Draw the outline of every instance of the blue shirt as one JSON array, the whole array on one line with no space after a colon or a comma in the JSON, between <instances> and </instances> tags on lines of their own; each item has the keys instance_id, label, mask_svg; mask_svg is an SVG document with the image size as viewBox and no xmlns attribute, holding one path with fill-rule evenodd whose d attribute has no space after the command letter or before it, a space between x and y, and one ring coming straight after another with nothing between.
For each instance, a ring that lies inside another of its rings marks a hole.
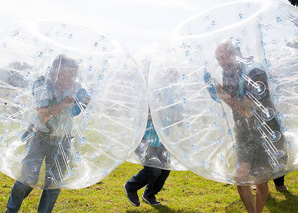
<instances>
[{"instance_id":1,"label":"blue shirt","mask_svg":"<svg viewBox=\"0 0 298 213\"><path fill-rule=\"evenodd\" d=\"M150 146L154 147L158 147L162 145L162 143L160 141L156 131L153 125L153 123L151 119L147 121L146 131L143 137L143 140L146 140L147 144L148 142Z\"/></svg>"},{"instance_id":2,"label":"blue shirt","mask_svg":"<svg viewBox=\"0 0 298 213\"><path fill-rule=\"evenodd\" d=\"M71 87L63 92L62 94L57 91L54 81L49 77L46 80L45 77L40 77L34 84L34 95L35 101L37 105L37 108L46 107L53 105L58 103L68 96L71 96L76 93L77 86L74 82ZM51 134L53 136L64 136L66 131L69 135L73 127L73 119L69 112L71 108L70 106L64 109L61 113L52 118L44 124L38 119L36 121L34 125L35 128L40 131Z\"/></svg>"}]
</instances>

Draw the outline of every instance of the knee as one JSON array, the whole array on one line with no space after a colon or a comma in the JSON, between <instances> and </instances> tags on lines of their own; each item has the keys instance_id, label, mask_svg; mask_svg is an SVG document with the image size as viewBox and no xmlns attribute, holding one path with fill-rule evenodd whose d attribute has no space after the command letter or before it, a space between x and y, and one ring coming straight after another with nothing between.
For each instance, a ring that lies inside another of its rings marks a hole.
<instances>
[{"instance_id":1,"label":"knee","mask_svg":"<svg viewBox=\"0 0 298 213\"><path fill-rule=\"evenodd\" d=\"M32 190L33 188L30 187L18 181L15 181L14 185L12 187L11 192L11 196L13 200L17 199L18 201L22 201Z\"/></svg>"},{"instance_id":2,"label":"knee","mask_svg":"<svg viewBox=\"0 0 298 213\"><path fill-rule=\"evenodd\" d=\"M14 189L21 190L19 189L26 190L32 190L32 188L30 186L26 185L21 182L17 180L16 180L13 186Z\"/></svg>"},{"instance_id":3,"label":"knee","mask_svg":"<svg viewBox=\"0 0 298 213\"><path fill-rule=\"evenodd\" d=\"M264 183L258 184L256 186L258 191L262 193L263 191L263 193L267 193L268 191L268 182Z\"/></svg>"}]
</instances>

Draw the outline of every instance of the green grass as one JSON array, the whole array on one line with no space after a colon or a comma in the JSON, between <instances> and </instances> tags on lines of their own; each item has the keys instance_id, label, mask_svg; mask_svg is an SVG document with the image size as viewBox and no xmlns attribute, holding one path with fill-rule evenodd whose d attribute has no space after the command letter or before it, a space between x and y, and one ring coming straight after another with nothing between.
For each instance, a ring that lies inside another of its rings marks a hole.
<instances>
[{"instance_id":1,"label":"green grass","mask_svg":"<svg viewBox=\"0 0 298 213\"><path fill-rule=\"evenodd\" d=\"M128 202L123 189L123 185L130 177L138 172L143 166L125 162L106 178L97 184L87 188L78 190L62 190L55 206L53 212L126 212L205 212L245 212L245 209L240 199L236 190L236 186L219 183L207 180L189 171L180 172L176 171L172 171L162 190L157 196L163 205L154 207L146 204L141 200L141 204L138 208L133 206ZM298 175L298 171L290 173L286 177L286 184L290 191L286 193L277 192L274 187L273 181L269 181L270 193L264 212L298 212L298 185L297 181ZM0 173L0 212L4 212L7 201L10 193L10 189L15 181ZM37 212L38 202L42 191L35 189L25 200L22 205L20 212ZM140 198L145 189L141 189L138 193Z\"/></svg>"}]
</instances>

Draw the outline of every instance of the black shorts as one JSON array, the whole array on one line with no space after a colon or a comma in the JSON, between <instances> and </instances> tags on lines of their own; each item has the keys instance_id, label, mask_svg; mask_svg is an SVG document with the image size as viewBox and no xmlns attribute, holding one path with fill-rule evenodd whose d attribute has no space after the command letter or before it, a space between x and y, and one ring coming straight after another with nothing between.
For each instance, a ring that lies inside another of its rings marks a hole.
<instances>
[{"instance_id":1,"label":"black shorts","mask_svg":"<svg viewBox=\"0 0 298 213\"><path fill-rule=\"evenodd\" d=\"M260 132L258 130L240 131L236 131L236 145L237 155L236 153L238 163L249 163L251 166L251 170L250 175L257 175L260 173L264 174L268 172L272 173L274 169L271 163L270 164L271 159L267 152L265 151L265 147L261 144L265 142L265 141L261 136ZM278 159L278 163L286 165L287 161L287 155L286 157L287 152L285 147L285 138L282 136L277 142L273 142L273 146L278 150L284 152L284 156Z\"/></svg>"},{"instance_id":2,"label":"black shorts","mask_svg":"<svg viewBox=\"0 0 298 213\"><path fill-rule=\"evenodd\" d=\"M238 163L244 163L242 162L248 163L250 164L252 169L256 167L270 167L269 158L268 160L268 155L265 151L264 147L262 145L262 139L259 132L254 130L249 130L251 131L237 131L236 134L236 141L237 159Z\"/></svg>"}]
</instances>

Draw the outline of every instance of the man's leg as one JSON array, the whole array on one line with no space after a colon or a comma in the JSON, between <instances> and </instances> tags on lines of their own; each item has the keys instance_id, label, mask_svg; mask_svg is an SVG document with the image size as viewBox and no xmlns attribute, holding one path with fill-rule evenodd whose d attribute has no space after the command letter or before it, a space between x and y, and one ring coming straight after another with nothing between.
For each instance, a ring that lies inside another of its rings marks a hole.
<instances>
[{"instance_id":1,"label":"man's leg","mask_svg":"<svg viewBox=\"0 0 298 213\"><path fill-rule=\"evenodd\" d=\"M256 211L257 213L261 213L265 205L268 195L269 192L268 187L268 182L264 183L255 185L257 186L256 199Z\"/></svg>"},{"instance_id":2,"label":"man's leg","mask_svg":"<svg viewBox=\"0 0 298 213\"><path fill-rule=\"evenodd\" d=\"M254 213L256 212L256 208L255 206L253 197L252 192L250 186L237 186L237 189L241 199L244 204L246 209L247 209L248 213ZM235 178L236 182L240 183L245 182L248 180L249 173L251 166L249 163L243 162L241 162L239 167Z\"/></svg>"},{"instance_id":3,"label":"man's leg","mask_svg":"<svg viewBox=\"0 0 298 213\"><path fill-rule=\"evenodd\" d=\"M46 170L44 189L53 188L59 188L59 185L63 184L65 177L65 171L70 168L69 161L70 157L70 153L69 151L70 147L69 144L65 138L59 139L61 138L51 139L49 138L48 140L46 156L45 160Z\"/></svg>"},{"instance_id":4,"label":"man's leg","mask_svg":"<svg viewBox=\"0 0 298 213\"><path fill-rule=\"evenodd\" d=\"M248 212L249 213L255 213L256 211L255 204L254 206L254 201L250 186L237 186L237 189L241 199L244 204L246 209Z\"/></svg>"},{"instance_id":5,"label":"man's leg","mask_svg":"<svg viewBox=\"0 0 298 213\"><path fill-rule=\"evenodd\" d=\"M33 189L27 185L35 185L38 181L39 174L44 155L42 148L40 144L40 137L36 134L32 139L28 140L26 144L26 149L28 149L28 155L23 159L23 163L21 172L21 176L19 178L20 181L16 181L13 187L12 186L11 194L8 201L7 208L7 212L18 212L21 206L23 200L29 195L32 190Z\"/></svg>"},{"instance_id":6,"label":"man's leg","mask_svg":"<svg viewBox=\"0 0 298 213\"><path fill-rule=\"evenodd\" d=\"M135 191L139 190L140 189L152 181L153 181L158 177L161 175L161 169L159 169L151 167L144 166L144 168L136 175L126 182L126 186L128 190Z\"/></svg>"},{"instance_id":7,"label":"man's leg","mask_svg":"<svg viewBox=\"0 0 298 213\"><path fill-rule=\"evenodd\" d=\"M162 188L164 184L170 173L170 170L161 170L161 174L155 180L150 182L147 186L144 192L144 195L149 196L156 195ZM158 173L159 175L159 172Z\"/></svg>"},{"instance_id":8,"label":"man's leg","mask_svg":"<svg viewBox=\"0 0 298 213\"><path fill-rule=\"evenodd\" d=\"M21 183L22 182L16 181L15 181L14 185L13 185L9 199L7 205L7 213L14 213L18 212L21 206L23 200L29 195L32 190L32 188Z\"/></svg>"},{"instance_id":9,"label":"man's leg","mask_svg":"<svg viewBox=\"0 0 298 213\"><path fill-rule=\"evenodd\" d=\"M281 192L284 192L288 190L286 186L285 184L284 186L284 177L286 176L282 176L273 180L275 185L276 189L277 190Z\"/></svg>"},{"instance_id":10,"label":"man's leg","mask_svg":"<svg viewBox=\"0 0 298 213\"><path fill-rule=\"evenodd\" d=\"M286 176L282 176L273 180L275 185L277 186L281 186L284 185L284 177Z\"/></svg>"},{"instance_id":11,"label":"man's leg","mask_svg":"<svg viewBox=\"0 0 298 213\"><path fill-rule=\"evenodd\" d=\"M125 183L124 188L127 196L130 202L135 206L139 206L140 204L139 198L137 194L137 191L152 181L153 181L161 174L161 170L159 169L157 169L160 172L156 172L156 169L157 168L148 167L144 166L144 167L138 174L134 176L129 180Z\"/></svg>"},{"instance_id":12,"label":"man's leg","mask_svg":"<svg viewBox=\"0 0 298 213\"><path fill-rule=\"evenodd\" d=\"M21 176L17 179L21 182L27 185L33 186L33 185L37 184L39 177L40 169L45 155L44 154L44 150L42 144L42 139L39 134L35 134L32 138L32 139L28 140L26 144L26 148L28 151L28 153L22 161L22 165Z\"/></svg>"},{"instance_id":13,"label":"man's leg","mask_svg":"<svg viewBox=\"0 0 298 213\"><path fill-rule=\"evenodd\" d=\"M61 190L59 189L44 189L40 200L38 209L38 213L51 213L55 203L58 197Z\"/></svg>"},{"instance_id":14,"label":"man's leg","mask_svg":"<svg viewBox=\"0 0 298 213\"><path fill-rule=\"evenodd\" d=\"M168 176L169 176L170 170L157 169L157 167L154 172L158 175L156 179L151 181L147 186L142 197L145 202L151 205L160 205L160 202L156 200L156 199L155 195L161 190Z\"/></svg>"},{"instance_id":15,"label":"man's leg","mask_svg":"<svg viewBox=\"0 0 298 213\"><path fill-rule=\"evenodd\" d=\"M48 189L51 187L59 187L59 183L60 185L62 181L63 183L63 177L65 169L65 163L64 161L60 159L61 151L60 152L58 151L59 147L63 148L61 143L59 139L52 139L45 137L45 141L48 143L44 145L47 149L45 160L46 172L45 176L44 189L39 203L38 212L42 213L46 213L51 212L58 197L61 190L62 189ZM66 153L65 156L67 157Z\"/></svg>"}]
</instances>

